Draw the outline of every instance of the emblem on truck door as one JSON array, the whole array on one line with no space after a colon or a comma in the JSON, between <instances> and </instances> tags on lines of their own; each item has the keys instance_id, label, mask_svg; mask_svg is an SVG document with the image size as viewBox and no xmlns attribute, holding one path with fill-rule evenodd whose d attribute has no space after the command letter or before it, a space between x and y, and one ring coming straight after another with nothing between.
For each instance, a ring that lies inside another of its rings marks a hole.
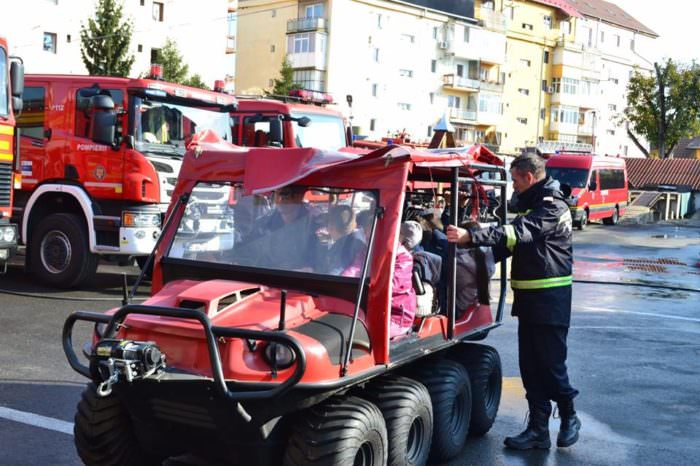
<instances>
[{"instance_id":1,"label":"emblem on truck door","mask_svg":"<svg viewBox=\"0 0 700 466\"><path fill-rule=\"evenodd\" d=\"M106 175L106 171L105 167L101 165L97 165L93 173L94 173L95 177L98 181L102 181L105 177Z\"/></svg>"}]
</instances>

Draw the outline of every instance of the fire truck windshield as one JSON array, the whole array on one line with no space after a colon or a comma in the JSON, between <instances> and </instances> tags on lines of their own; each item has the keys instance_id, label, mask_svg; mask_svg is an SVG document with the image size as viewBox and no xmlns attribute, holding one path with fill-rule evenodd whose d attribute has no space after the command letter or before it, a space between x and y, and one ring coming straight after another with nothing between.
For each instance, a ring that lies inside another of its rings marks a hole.
<instances>
[{"instance_id":1,"label":"fire truck windshield","mask_svg":"<svg viewBox=\"0 0 700 466\"><path fill-rule=\"evenodd\" d=\"M295 118L307 117L312 121L305 127L300 126L296 121L292 120L297 147L311 147L326 150L338 150L346 145L346 140L344 122L339 116L311 113L294 112L291 116Z\"/></svg>"},{"instance_id":2,"label":"fire truck windshield","mask_svg":"<svg viewBox=\"0 0 700 466\"><path fill-rule=\"evenodd\" d=\"M134 134L137 145L137 149L148 152L158 152L172 154L185 155L185 141L193 135L207 129L213 130L224 140L231 141L231 126L228 112L213 108L202 108L194 106L186 106L165 101L134 97L132 101L134 108Z\"/></svg>"},{"instance_id":3,"label":"fire truck windshield","mask_svg":"<svg viewBox=\"0 0 700 466\"><path fill-rule=\"evenodd\" d=\"M7 77L8 73L7 68L7 57L5 49L0 48L0 116L6 116L9 114L8 95L8 84Z\"/></svg>"},{"instance_id":4,"label":"fire truck windshield","mask_svg":"<svg viewBox=\"0 0 700 466\"><path fill-rule=\"evenodd\" d=\"M567 185L573 188L585 188L588 177L588 170L584 169L579 169L560 167L547 167L546 170L547 174L558 181L563 185Z\"/></svg>"}]
</instances>

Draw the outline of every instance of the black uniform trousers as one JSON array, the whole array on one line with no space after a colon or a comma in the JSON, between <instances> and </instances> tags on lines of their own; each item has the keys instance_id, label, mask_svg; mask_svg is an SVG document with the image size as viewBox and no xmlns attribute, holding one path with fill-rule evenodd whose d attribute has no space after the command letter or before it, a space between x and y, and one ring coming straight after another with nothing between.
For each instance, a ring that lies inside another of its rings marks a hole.
<instances>
[{"instance_id":1,"label":"black uniform trousers","mask_svg":"<svg viewBox=\"0 0 700 466\"><path fill-rule=\"evenodd\" d=\"M532 323L519 319L518 335L520 372L527 398L530 402L543 402L572 400L579 392L570 385L566 367L567 347L566 341L569 327Z\"/></svg>"}]
</instances>

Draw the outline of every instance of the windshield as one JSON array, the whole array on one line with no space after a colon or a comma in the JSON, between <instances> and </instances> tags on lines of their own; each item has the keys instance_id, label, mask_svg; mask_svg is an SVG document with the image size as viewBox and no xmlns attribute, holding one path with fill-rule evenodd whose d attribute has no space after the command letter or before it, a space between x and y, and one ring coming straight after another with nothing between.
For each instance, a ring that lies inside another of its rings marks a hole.
<instances>
[{"instance_id":1,"label":"windshield","mask_svg":"<svg viewBox=\"0 0 700 466\"><path fill-rule=\"evenodd\" d=\"M197 133L207 129L213 130L224 140L231 142L231 127L229 113L222 110L211 108L206 109L193 106L185 106L163 101L136 97L132 99L134 107L134 134L138 149L142 151L160 152L170 154L184 155L186 139Z\"/></svg>"},{"instance_id":2,"label":"windshield","mask_svg":"<svg viewBox=\"0 0 700 466\"><path fill-rule=\"evenodd\" d=\"M5 49L0 47L0 115L5 116L9 115L8 92L8 82L7 78L8 74L7 67L7 57Z\"/></svg>"},{"instance_id":3,"label":"windshield","mask_svg":"<svg viewBox=\"0 0 700 466\"><path fill-rule=\"evenodd\" d=\"M297 147L311 147L326 150L338 150L346 146L346 139L344 123L342 119L338 116L310 113L295 112L290 115L294 118L307 117L312 121L305 127L300 126L297 121L292 121L293 128Z\"/></svg>"},{"instance_id":4,"label":"windshield","mask_svg":"<svg viewBox=\"0 0 700 466\"><path fill-rule=\"evenodd\" d=\"M272 270L304 272L332 276L359 277L367 251L367 239L376 198L374 192L324 187L288 187L263 195L244 195L241 185L199 183L192 192L167 257L196 261L249 267ZM230 195L211 200L205 195L226 188Z\"/></svg>"},{"instance_id":5,"label":"windshield","mask_svg":"<svg viewBox=\"0 0 700 466\"><path fill-rule=\"evenodd\" d=\"M557 180L563 185L565 184L573 188L581 188L585 187L588 179L588 170L584 169L579 169L560 167L551 167L547 166L546 171L548 175Z\"/></svg>"}]
</instances>

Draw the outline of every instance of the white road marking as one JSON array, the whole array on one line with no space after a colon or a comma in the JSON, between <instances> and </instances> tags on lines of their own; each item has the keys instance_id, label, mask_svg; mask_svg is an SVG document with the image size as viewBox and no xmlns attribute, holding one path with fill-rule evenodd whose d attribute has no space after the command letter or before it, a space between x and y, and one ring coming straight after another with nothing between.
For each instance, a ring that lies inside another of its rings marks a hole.
<instances>
[{"instance_id":1,"label":"white road marking","mask_svg":"<svg viewBox=\"0 0 700 466\"><path fill-rule=\"evenodd\" d=\"M25 424L50 430L70 435L73 436L73 423L68 422L61 420L32 413L20 411L0 406L0 418L6 419L12 421Z\"/></svg>"},{"instance_id":2,"label":"white road marking","mask_svg":"<svg viewBox=\"0 0 700 466\"><path fill-rule=\"evenodd\" d=\"M640 316L655 317L666 319L686 321L691 322L700 323L700 318L696 318L679 316L666 314L656 313L643 312L624 310L613 309L597 307L587 306L578 306L574 309L592 312L601 312L625 314L640 315Z\"/></svg>"}]
</instances>

